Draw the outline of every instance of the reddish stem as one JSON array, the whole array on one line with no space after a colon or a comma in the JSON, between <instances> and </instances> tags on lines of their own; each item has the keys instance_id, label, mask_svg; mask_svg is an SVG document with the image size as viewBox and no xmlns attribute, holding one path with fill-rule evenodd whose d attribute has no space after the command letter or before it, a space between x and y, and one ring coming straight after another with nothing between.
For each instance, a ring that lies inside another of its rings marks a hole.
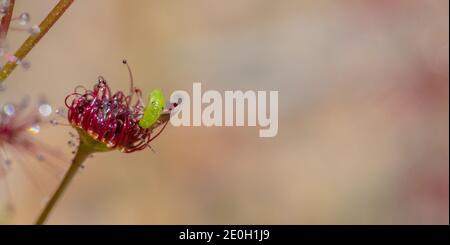
<instances>
[{"instance_id":1,"label":"reddish stem","mask_svg":"<svg viewBox=\"0 0 450 245\"><path fill-rule=\"evenodd\" d=\"M16 0L10 0L10 4L6 13L1 20L0 25L0 44L5 40L9 29L9 27L12 17L15 1Z\"/></svg>"}]
</instances>

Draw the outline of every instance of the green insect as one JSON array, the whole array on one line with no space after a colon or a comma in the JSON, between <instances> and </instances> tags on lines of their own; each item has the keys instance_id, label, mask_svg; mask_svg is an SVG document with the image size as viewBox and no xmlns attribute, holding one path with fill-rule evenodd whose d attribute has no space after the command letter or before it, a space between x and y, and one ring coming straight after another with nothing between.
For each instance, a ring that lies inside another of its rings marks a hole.
<instances>
[{"instance_id":1,"label":"green insect","mask_svg":"<svg viewBox=\"0 0 450 245\"><path fill-rule=\"evenodd\" d=\"M148 128L154 124L157 121L161 114L164 108L165 103L165 99L163 94L161 90L157 89L155 89L150 93L148 103L145 109L143 117L139 120L139 123L140 127L144 128Z\"/></svg>"}]
</instances>

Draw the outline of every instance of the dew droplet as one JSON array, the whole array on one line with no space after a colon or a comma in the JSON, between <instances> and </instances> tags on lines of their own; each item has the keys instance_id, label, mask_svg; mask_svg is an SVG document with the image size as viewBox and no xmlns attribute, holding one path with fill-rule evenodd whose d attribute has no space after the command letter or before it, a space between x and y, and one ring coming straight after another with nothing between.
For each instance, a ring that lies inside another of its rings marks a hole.
<instances>
[{"instance_id":1,"label":"dew droplet","mask_svg":"<svg viewBox=\"0 0 450 245\"><path fill-rule=\"evenodd\" d=\"M35 123L36 124L33 124L29 129L28 127L28 131L34 134L36 134L40 132L40 125L39 125Z\"/></svg>"},{"instance_id":2,"label":"dew droplet","mask_svg":"<svg viewBox=\"0 0 450 245\"><path fill-rule=\"evenodd\" d=\"M21 25L25 25L30 21L30 17L29 13L25 12L23 14L22 12L19 16L19 24Z\"/></svg>"},{"instance_id":3,"label":"dew droplet","mask_svg":"<svg viewBox=\"0 0 450 245\"><path fill-rule=\"evenodd\" d=\"M15 109L14 105L10 104L6 104L5 106L4 104L3 110L6 115L11 116L15 114Z\"/></svg>"},{"instance_id":4,"label":"dew droplet","mask_svg":"<svg viewBox=\"0 0 450 245\"><path fill-rule=\"evenodd\" d=\"M39 33L41 32L39 31L41 31L39 26L35 25L31 27L30 27L28 31L31 35L35 35Z\"/></svg>"},{"instance_id":5,"label":"dew droplet","mask_svg":"<svg viewBox=\"0 0 450 245\"><path fill-rule=\"evenodd\" d=\"M5 53L7 54L4 54L5 59L9 62L12 63L16 63L18 59L17 58L17 57L11 54Z\"/></svg>"},{"instance_id":6,"label":"dew droplet","mask_svg":"<svg viewBox=\"0 0 450 245\"><path fill-rule=\"evenodd\" d=\"M19 64L23 68L26 70L27 70L31 67L31 63L27 60L21 60Z\"/></svg>"},{"instance_id":7,"label":"dew droplet","mask_svg":"<svg viewBox=\"0 0 450 245\"><path fill-rule=\"evenodd\" d=\"M55 111L55 113L59 115L64 116L66 115L66 111L65 108L57 108Z\"/></svg>"},{"instance_id":8,"label":"dew droplet","mask_svg":"<svg viewBox=\"0 0 450 245\"><path fill-rule=\"evenodd\" d=\"M10 6L10 0L2 0L1 3L1 5L5 8L6 8Z\"/></svg>"},{"instance_id":9,"label":"dew droplet","mask_svg":"<svg viewBox=\"0 0 450 245\"><path fill-rule=\"evenodd\" d=\"M52 113L52 109L51 105L47 104L48 103L44 103L40 105L38 109L40 114L45 117L49 116Z\"/></svg>"}]
</instances>

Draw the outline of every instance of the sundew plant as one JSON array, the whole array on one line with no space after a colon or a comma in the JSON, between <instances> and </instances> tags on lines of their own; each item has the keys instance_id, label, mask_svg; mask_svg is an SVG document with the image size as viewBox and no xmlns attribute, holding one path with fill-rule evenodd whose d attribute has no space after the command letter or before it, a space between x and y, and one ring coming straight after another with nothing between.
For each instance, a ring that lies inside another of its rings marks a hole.
<instances>
[{"instance_id":1,"label":"sundew plant","mask_svg":"<svg viewBox=\"0 0 450 245\"><path fill-rule=\"evenodd\" d=\"M73 127L79 135L73 135L68 144L76 148L70 166L66 171L56 189L45 204L35 223L44 224L57 202L87 158L95 153L118 150L125 153L130 153L146 149L151 149L150 143L161 134L169 122L171 110L175 108L177 104L166 104L162 91L158 89L153 90L149 95L146 104L141 90L134 85L132 73L127 61L123 60L128 70L130 79L130 89L126 91L112 91L106 79L101 76L92 84L92 88L87 88L74 84L74 91L67 95L64 102L67 109L59 109L56 113L65 116L69 123L52 120L48 121L55 125L63 124ZM15 17L14 12L15 0L0 2L1 19L0 32L0 53L4 59L0 72L0 84L7 83L7 78L19 64L25 67L30 65L25 60L26 56L45 35L71 5L74 0L60 0L43 21L38 25L26 27L30 18L28 13L23 13ZM42 161L51 157L53 162L56 158L52 151L41 147L37 141L27 136L26 132L39 132L41 118L46 117L52 112L52 107L48 104L43 102L28 115L24 115L25 105L5 104L0 119L0 146L2 161L0 168L0 178L6 174L11 164L7 148L19 149L38 156ZM24 30L29 32L29 36L15 53L11 53L5 49L3 45L7 39L7 35L9 30ZM19 27L14 27L15 22L19 23Z\"/></svg>"}]
</instances>

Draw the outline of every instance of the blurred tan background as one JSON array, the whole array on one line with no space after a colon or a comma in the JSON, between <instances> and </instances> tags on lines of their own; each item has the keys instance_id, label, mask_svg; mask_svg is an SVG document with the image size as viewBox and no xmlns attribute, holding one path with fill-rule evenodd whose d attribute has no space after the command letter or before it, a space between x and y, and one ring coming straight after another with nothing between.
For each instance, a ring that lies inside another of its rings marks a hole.
<instances>
[{"instance_id":1,"label":"blurred tan background","mask_svg":"<svg viewBox=\"0 0 450 245\"><path fill-rule=\"evenodd\" d=\"M75 179L50 217L50 224L312 224L449 224L449 218L449 119L449 58L448 1L431 0L403 1L351 1L245 0L241 1L109 0L78 0L27 57L33 66L27 71L18 68L6 81L7 90L0 95L0 102L16 101L25 93L35 97L44 93L55 108L64 105L64 97L80 84L90 87L101 73L115 90L128 90L128 73L120 62L125 56L131 65L137 85L146 93L159 86L168 94L179 89L191 91L193 82L202 82L204 90L280 90L278 135L274 138L258 138L258 128L195 127L169 127L153 145L156 155L149 150L131 154L116 152L94 155ZM30 224L37 217L42 201L56 188L57 178L41 172L35 174L45 187L40 193L28 179L18 172L10 176L14 211L6 216L7 223ZM37 138L59 148L70 161L71 149L66 145L70 128L47 126ZM33 23L39 23L57 1L53 0L17 0L15 12L30 11ZM27 37L25 33L11 32L8 39L12 51Z\"/></svg>"}]
</instances>

